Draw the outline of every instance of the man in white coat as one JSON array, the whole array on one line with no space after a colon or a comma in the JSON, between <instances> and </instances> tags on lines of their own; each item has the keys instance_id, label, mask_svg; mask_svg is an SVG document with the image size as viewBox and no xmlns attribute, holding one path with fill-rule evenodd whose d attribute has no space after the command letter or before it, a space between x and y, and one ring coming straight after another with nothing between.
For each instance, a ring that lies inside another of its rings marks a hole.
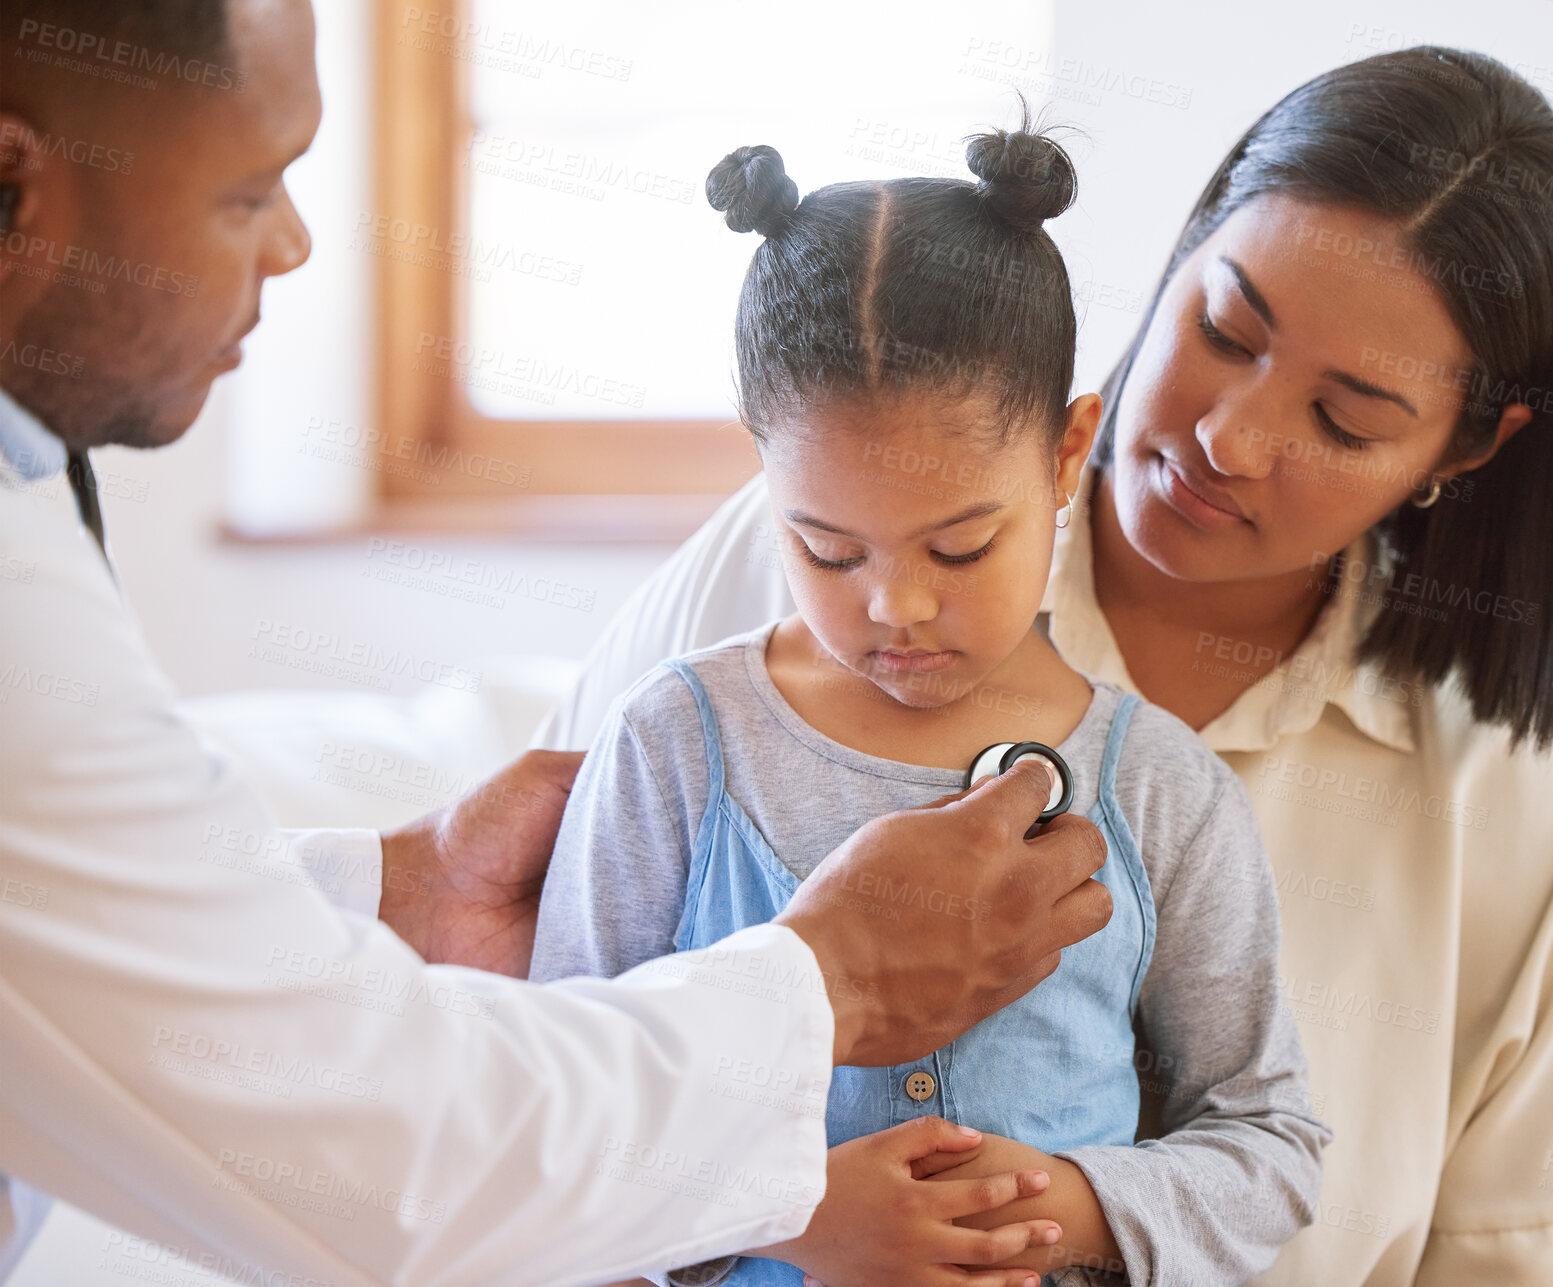
<instances>
[{"instance_id":1,"label":"man in white coat","mask_svg":"<svg viewBox=\"0 0 1553 1287\"><path fill-rule=\"evenodd\" d=\"M1062 818L1031 843L1022 834L1047 799L1047 776L1027 765L951 803L876 820L827 858L778 922L610 980L522 983L542 876L578 755L533 753L448 810L393 833L280 833L263 802L185 722L112 579L87 452L109 442L154 449L182 435L258 320L262 282L302 264L310 245L282 177L312 138L320 113L307 0L10 0L0 21L0 908L0 1173L0 1280L55 1194L246 1283L582 1284L804 1236L815 1271L844 1282L846 1232L826 1227L824 1097L833 1063L894 1064L932 1050L1050 974L1060 949L1104 925L1110 901L1092 877L1105 848L1086 820ZM925 1263L990 1264L1026 1246L1026 1225L979 1233L950 1222L1034 1191L1030 1174L928 1186L912 1176L913 1159L974 1146L975 1135L927 1118L868 1141L901 1163L883 1202L930 1202L934 1226L912 1253ZM991 914L973 923L908 904L894 921L847 911L840 888L886 866L894 880L974 900ZM729 1077L754 1066L793 1090L756 1105L729 1092ZM980 1271L972 1281L1021 1283L1022 1271Z\"/></svg>"}]
</instances>

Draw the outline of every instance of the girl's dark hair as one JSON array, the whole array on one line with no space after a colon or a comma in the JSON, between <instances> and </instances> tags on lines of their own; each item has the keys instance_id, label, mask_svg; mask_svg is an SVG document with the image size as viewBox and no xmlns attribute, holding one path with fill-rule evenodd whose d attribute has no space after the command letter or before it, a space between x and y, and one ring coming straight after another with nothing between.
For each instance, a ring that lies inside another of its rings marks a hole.
<instances>
[{"instance_id":1,"label":"girl's dark hair","mask_svg":"<svg viewBox=\"0 0 1553 1287\"><path fill-rule=\"evenodd\" d=\"M799 199L778 152L766 146L740 148L723 159L706 179L707 198L735 231L763 234L746 275L737 314L736 337L740 416L759 443L807 407L831 401L872 400L924 389L958 395L982 391L995 398L995 434L1000 444L1033 417L1048 429L1061 426L1073 373L1075 320L1066 268L1042 224L1071 205L1077 184L1069 156L1052 138L1032 132L1027 108L1020 129L970 137L966 160L979 182L934 178L832 184Z\"/></svg>"},{"instance_id":2,"label":"girl's dark hair","mask_svg":"<svg viewBox=\"0 0 1553 1287\"><path fill-rule=\"evenodd\" d=\"M1517 402L1532 408L1532 419L1486 464L1447 484L1437 504L1423 510L1406 501L1377 525L1375 532L1392 557L1392 571L1379 589L1380 608L1358 649L1358 659L1376 659L1391 676L1433 685L1456 675L1479 721L1508 725L1514 744L1529 736L1540 750L1553 742L1553 543L1548 520L1553 484L1553 110L1535 88L1486 55L1420 46L1332 69L1294 90L1255 123L1225 157L1190 214L1136 336L1103 388L1105 408L1094 457L1103 464L1111 458L1119 396L1166 284L1185 260L1238 209L1265 193L1357 208L1399 224L1412 267L1429 276L1474 356L1466 401L1441 465L1470 458L1492 444L1502 409Z\"/></svg>"}]
</instances>

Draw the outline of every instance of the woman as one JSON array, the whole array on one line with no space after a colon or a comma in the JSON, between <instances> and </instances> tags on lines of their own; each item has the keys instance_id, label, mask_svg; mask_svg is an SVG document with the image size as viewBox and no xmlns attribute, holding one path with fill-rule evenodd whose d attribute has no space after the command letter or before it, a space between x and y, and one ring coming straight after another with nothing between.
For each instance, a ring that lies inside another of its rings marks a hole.
<instances>
[{"instance_id":1,"label":"woman","mask_svg":"<svg viewBox=\"0 0 1553 1287\"><path fill-rule=\"evenodd\" d=\"M1553 109L1523 81L1487 57L1434 48L1392 53L1331 71L1288 95L1232 148L1192 212L1135 341L1108 384L1102 436L1055 561L1041 617L1069 663L1179 714L1237 771L1252 795L1278 880L1284 919L1281 994L1302 1028L1317 1113L1335 1128L1318 1212L1261 1281L1293 1284L1512 1283L1541 1281L1553 1259L1553 798L1553 548L1545 519L1553 473ZM636 596L606 634L574 694L540 737L549 746L586 747L609 702L656 662L792 612L773 543L793 539L756 479L731 500ZM953 462L859 459L859 485L953 488ZM1167 1095L1193 1074L1139 1063L1144 1089ZM1004 1142L988 1139L975 1165L1007 1165Z\"/></svg>"}]
</instances>

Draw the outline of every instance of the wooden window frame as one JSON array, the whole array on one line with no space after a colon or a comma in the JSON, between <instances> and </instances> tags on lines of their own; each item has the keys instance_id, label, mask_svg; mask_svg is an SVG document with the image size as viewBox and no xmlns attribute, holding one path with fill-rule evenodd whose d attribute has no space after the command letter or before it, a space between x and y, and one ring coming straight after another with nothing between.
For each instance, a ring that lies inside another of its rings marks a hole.
<instances>
[{"instance_id":1,"label":"wooden window frame","mask_svg":"<svg viewBox=\"0 0 1553 1287\"><path fill-rule=\"evenodd\" d=\"M383 255L376 261L376 419L381 430L379 492L384 526L506 532L529 537L576 540L681 540L760 468L748 434L736 420L573 420L499 419L476 410L459 380L433 372L436 352L465 341L465 279L457 273ZM469 172L459 162L472 138L467 60L415 46L403 3L375 7L375 216L446 232L439 245L468 232ZM441 18L462 21L467 0L438 0Z\"/></svg>"}]
</instances>

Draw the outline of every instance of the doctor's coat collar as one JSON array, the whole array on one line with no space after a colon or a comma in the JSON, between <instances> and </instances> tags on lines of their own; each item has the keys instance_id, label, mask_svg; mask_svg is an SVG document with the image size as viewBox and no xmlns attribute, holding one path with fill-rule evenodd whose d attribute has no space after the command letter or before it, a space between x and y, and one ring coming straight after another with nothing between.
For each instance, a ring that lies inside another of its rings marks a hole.
<instances>
[{"instance_id":1,"label":"doctor's coat collar","mask_svg":"<svg viewBox=\"0 0 1553 1287\"><path fill-rule=\"evenodd\" d=\"M64 469L67 461L67 450L62 441L46 429L40 420L20 405L4 390L0 388L0 454L7 465L27 483L50 477Z\"/></svg>"}]
</instances>

